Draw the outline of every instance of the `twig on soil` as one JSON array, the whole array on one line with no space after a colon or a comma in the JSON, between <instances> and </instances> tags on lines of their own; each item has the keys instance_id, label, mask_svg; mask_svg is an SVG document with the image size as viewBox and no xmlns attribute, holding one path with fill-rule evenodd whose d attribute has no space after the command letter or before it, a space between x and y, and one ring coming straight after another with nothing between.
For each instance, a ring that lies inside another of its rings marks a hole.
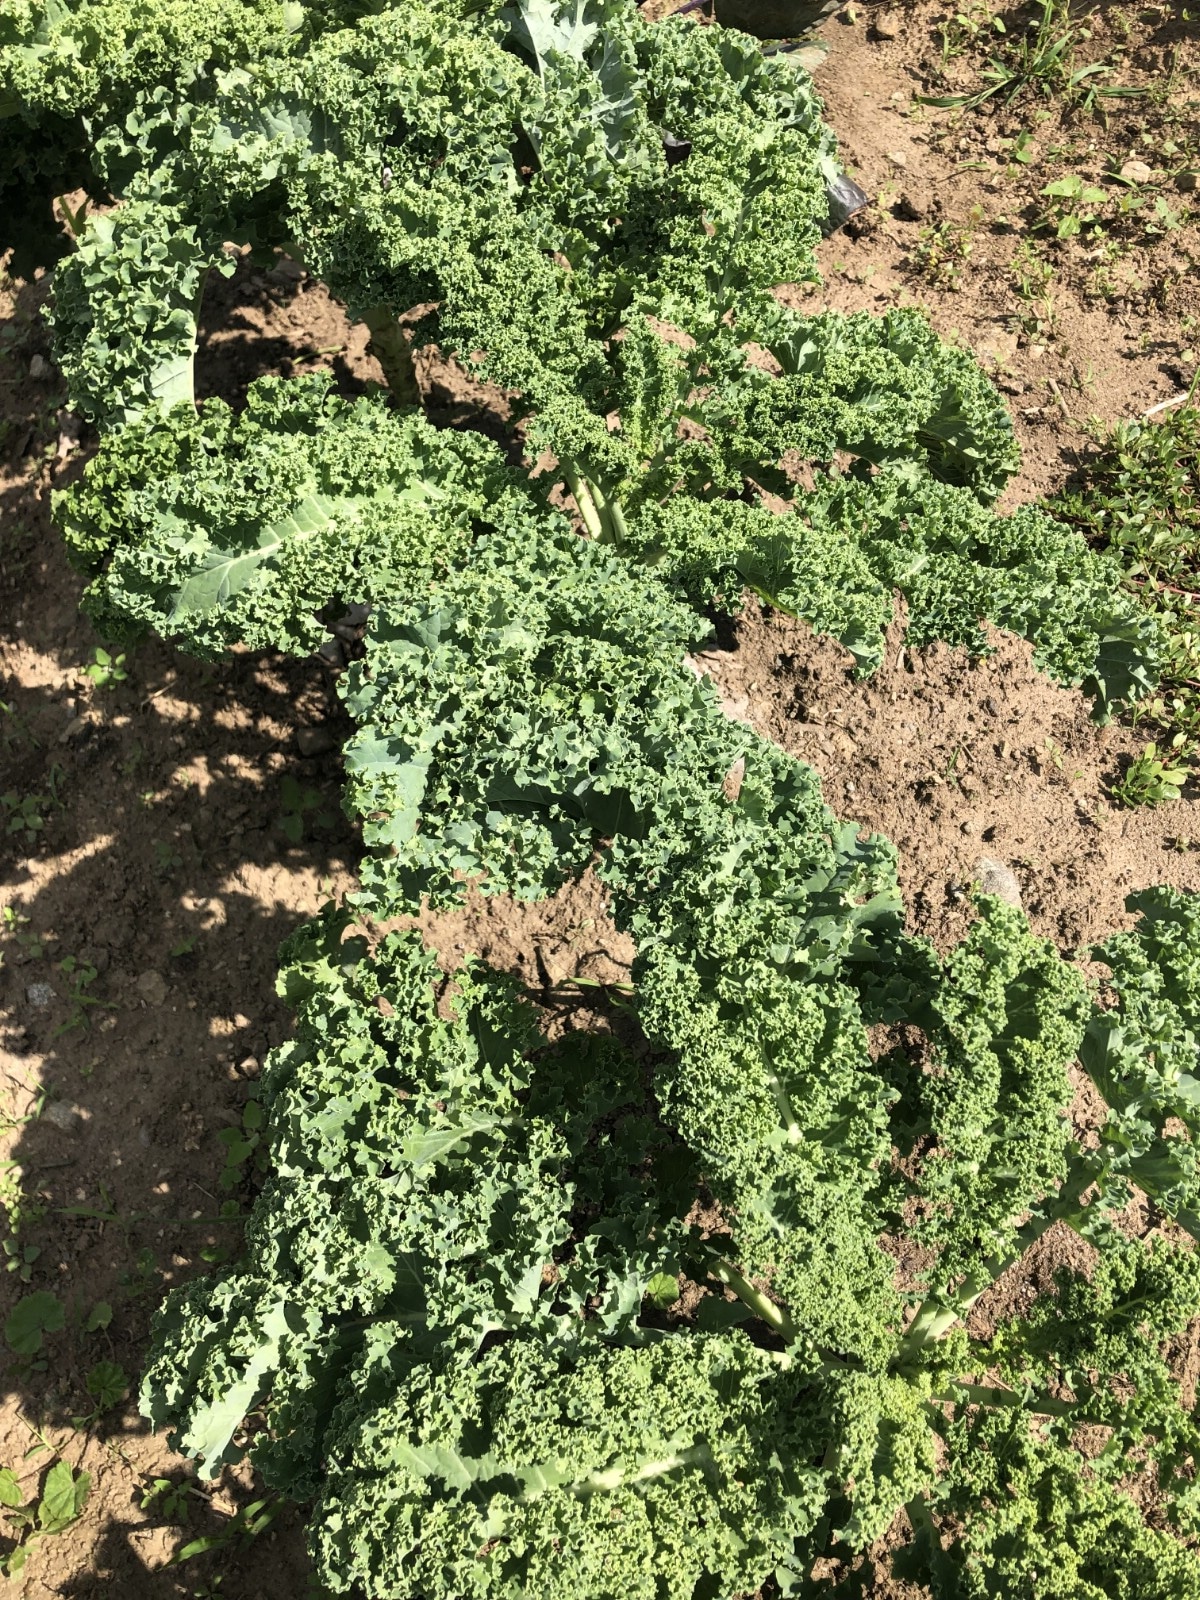
<instances>
[{"instance_id":1,"label":"twig on soil","mask_svg":"<svg viewBox=\"0 0 1200 1600\"><path fill-rule=\"evenodd\" d=\"M1187 402L1191 396L1191 391L1187 391L1178 394L1165 401L1159 403L1140 414L1143 420L1159 413L1174 406Z\"/></svg>"},{"instance_id":2,"label":"twig on soil","mask_svg":"<svg viewBox=\"0 0 1200 1600\"><path fill-rule=\"evenodd\" d=\"M1047 382L1066 420L1070 423L1074 422L1073 417L1061 392L1059 385L1054 378L1050 377Z\"/></svg>"}]
</instances>

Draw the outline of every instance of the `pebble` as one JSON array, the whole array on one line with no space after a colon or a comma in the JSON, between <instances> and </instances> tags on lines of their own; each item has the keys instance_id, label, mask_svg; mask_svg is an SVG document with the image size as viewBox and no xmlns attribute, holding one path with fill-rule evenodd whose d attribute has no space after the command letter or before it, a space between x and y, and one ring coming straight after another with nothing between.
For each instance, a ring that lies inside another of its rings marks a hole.
<instances>
[{"instance_id":1,"label":"pebble","mask_svg":"<svg viewBox=\"0 0 1200 1600\"><path fill-rule=\"evenodd\" d=\"M1150 181L1152 177L1152 169L1145 162L1135 159L1124 162L1120 170L1120 176L1127 181L1135 183L1145 183Z\"/></svg>"},{"instance_id":2,"label":"pebble","mask_svg":"<svg viewBox=\"0 0 1200 1600\"><path fill-rule=\"evenodd\" d=\"M62 1102L50 1101L43 1108L40 1119L67 1133L72 1134L80 1132L83 1128L85 1119L80 1109Z\"/></svg>"},{"instance_id":3,"label":"pebble","mask_svg":"<svg viewBox=\"0 0 1200 1600\"><path fill-rule=\"evenodd\" d=\"M54 365L40 353L36 353L31 358L29 366L29 376L36 381L52 381L56 375Z\"/></svg>"},{"instance_id":4,"label":"pebble","mask_svg":"<svg viewBox=\"0 0 1200 1600\"><path fill-rule=\"evenodd\" d=\"M898 13L892 10L882 10L872 20L872 25L875 36L882 40L894 40L899 36L901 19Z\"/></svg>"},{"instance_id":5,"label":"pebble","mask_svg":"<svg viewBox=\"0 0 1200 1600\"><path fill-rule=\"evenodd\" d=\"M141 997L149 1006L158 1007L165 1003L168 992L168 986L162 975L156 971L150 970L140 975L136 981L136 987Z\"/></svg>"},{"instance_id":6,"label":"pebble","mask_svg":"<svg viewBox=\"0 0 1200 1600\"><path fill-rule=\"evenodd\" d=\"M306 757L319 755L327 752L334 748L338 742L336 733L327 725L322 724L314 726L296 729L295 740L296 746L301 755Z\"/></svg>"},{"instance_id":7,"label":"pebble","mask_svg":"<svg viewBox=\"0 0 1200 1600\"><path fill-rule=\"evenodd\" d=\"M44 1009L52 1005L56 998L56 993L53 987L48 983L39 981L28 985L26 991L26 998L31 1005L40 1009Z\"/></svg>"},{"instance_id":8,"label":"pebble","mask_svg":"<svg viewBox=\"0 0 1200 1600\"><path fill-rule=\"evenodd\" d=\"M981 892L995 897L1010 905L1021 908L1022 900L1020 887L1014 874L1008 866L992 857L980 856L975 865L975 873Z\"/></svg>"},{"instance_id":9,"label":"pebble","mask_svg":"<svg viewBox=\"0 0 1200 1600\"><path fill-rule=\"evenodd\" d=\"M908 164L908 159L906 153L902 151L887 152L887 158L892 165L901 169L906 169Z\"/></svg>"}]
</instances>

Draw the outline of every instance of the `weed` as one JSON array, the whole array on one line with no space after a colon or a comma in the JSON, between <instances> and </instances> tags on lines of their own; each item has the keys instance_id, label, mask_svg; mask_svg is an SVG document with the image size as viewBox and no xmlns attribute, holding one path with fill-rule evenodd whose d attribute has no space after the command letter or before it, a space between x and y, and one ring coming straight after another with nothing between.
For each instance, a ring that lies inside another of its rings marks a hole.
<instances>
[{"instance_id":1,"label":"weed","mask_svg":"<svg viewBox=\"0 0 1200 1600\"><path fill-rule=\"evenodd\" d=\"M126 1373L120 1365L109 1360L101 1360L93 1365L87 1375L86 1390L94 1405L89 1413L72 1419L75 1428L89 1428L105 1413L120 1403L129 1393L129 1381Z\"/></svg>"},{"instance_id":2,"label":"weed","mask_svg":"<svg viewBox=\"0 0 1200 1600\"><path fill-rule=\"evenodd\" d=\"M89 1473L73 1470L66 1461L59 1459L49 1469L42 1483L40 1495L26 1504L17 1475L9 1468L0 1469L0 1504L18 1539L17 1546L0 1562L0 1569L9 1577L16 1576L24 1567L31 1549L40 1540L61 1533L79 1517L87 1500L91 1482Z\"/></svg>"},{"instance_id":3,"label":"weed","mask_svg":"<svg viewBox=\"0 0 1200 1600\"><path fill-rule=\"evenodd\" d=\"M180 1526L186 1525L190 1518L190 1504L193 1499L205 1500L203 1493L189 1480L177 1483L168 1478L157 1477L150 1483L140 1501L140 1507L143 1511L155 1513L169 1523Z\"/></svg>"},{"instance_id":4,"label":"weed","mask_svg":"<svg viewBox=\"0 0 1200 1600\"><path fill-rule=\"evenodd\" d=\"M44 830L46 822L44 808L50 804L50 797L42 794L21 796L14 791L0 796L0 804L4 812L5 833L9 836L16 836L29 846L36 843Z\"/></svg>"},{"instance_id":5,"label":"weed","mask_svg":"<svg viewBox=\"0 0 1200 1600\"><path fill-rule=\"evenodd\" d=\"M912 266L942 289L957 289L960 283L962 266L970 256L973 248L973 227L943 222L922 229L911 256Z\"/></svg>"},{"instance_id":6,"label":"weed","mask_svg":"<svg viewBox=\"0 0 1200 1600\"><path fill-rule=\"evenodd\" d=\"M1137 719L1165 730L1170 740L1180 733L1192 744L1200 742L1200 416L1191 393L1153 420L1121 423L1110 432L1092 429L1101 449L1088 464L1081 481L1050 504L1055 514L1079 527L1093 544L1110 552L1121 564L1127 586L1138 594L1161 628L1166 658L1157 692L1141 703Z\"/></svg>"},{"instance_id":7,"label":"weed","mask_svg":"<svg viewBox=\"0 0 1200 1600\"><path fill-rule=\"evenodd\" d=\"M125 665L126 658L123 653L113 657L109 651L98 646L93 652L92 662L83 669L83 676L87 677L97 689L109 688L126 681L128 676Z\"/></svg>"},{"instance_id":8,"label":"weed","mask_svg":"<svg viewBox=\"0 0 1200 1600\"><path fill-rule=\"evenodd\" d=\"M1036 228L1054 232L1057 239L1061 241L1078 235L1086 229L1092 232L1100 232L1103 226L1099 211L1108 201L1106 190L1090 184L1076 174L1069 174L1046 185L1039 193L1051 203L1042 210L1035 224Z\"/></svg>"},{"instance_id":9,"label":"weed","mask_svg":"<svg viewBox=\"0 0 1200 1600\"><path fill-rule=\"evenodd\" d=\"M174 843L170 841L156 840L153 845L154 855L154 872L161 877L166 877L183 865L183 857Z\"/></svg>"},{"instance_id":10,"label":"weed","mask_svg":"<svg viewBox=\"0 0 1200 1600\"><path fill-rule=\"evenodd\" d=\"M88 993L89 988L98 975L97 967L80 961L74 956L68 955L58 965L60 970L73 980L67 997L71 1007L70 1017L55 1032L55 1037L86 1026L89 1008L100 1007L117 1010L116 1003L102 1000Z\"/></svg>"},{"instance_id":11,"label":"weed","mask_svg":"<svg viewBox=\"0 0 1200 1600\"><path fill-rule=\"evenodd\" d=\"M1168 765L1168 762L1187 760L1187 753L1183 734L1176 734L1169 750L1159 751L1155 743L1147 744L1140 755L1133 760L1121 781L1113 786L1113 797L1129 807L1152 806L1180 798L1182 787L1190 773L1186 766Z\"/></svg>"},{"instance_id":12,"label":"weed","mask_svg":"<svg viewBox=\"0 0 1200 1600\"><path fill-rule=\"evenodd\" d=\"M32 1275L32 1268L42 1253L40 1247L21 1243L21 1232L27 1226L40 1220L44 1212L42 1207L30 1203L22 1186L23 1170L19 1163L13 1160L0 1161L0 1207L7 1216L8 1234L0 1244L6 1272L15 1274L20 1282L28 1284Z\"/></svg>"},{"instance_id":13,"label":"weed","mask_svg":"<svg viewBox=\"0 0 1200 1600\"><path fill-rule=\"evenodd\" d=\"M280 797L281 808L278 820L279 829L291 845L299 844L310 827L325 830L333 827L336 819L332 813L322 808L322 797L320 791L300 784L290 773L283 780Z\"/></svg>"},{"instance_id":14,"label":"weed","mask_svg":"<svg viewBox=\"0 0 1200 1600\"><path fill-rule=\"evenodd\" d=\"M995 96L1003 95L1010 104L1023 90L1034 87L1046 95L1057 94L1090 110L1097 98L1144 93L1141 89L1101 86L1097 81L1113 72L1111 64L1099 62L1073 67L1074 50L1079 42L1091 36L1085 28L1069 19L1069 0L1041 0L1035 17L1024 34L1006 39L1005 45L991 57L979 75L984 86L970 93L918 98L921 103L940 108L976 109Z\"/></svg>"},{"instance_id":15,"label":"weed","mask_svg":"<svg viewBox=\"0 0 1200 1600\"><path fill-rule=\"evenodd\" d=\"M1003 20L985 0L969 0L967 5L941 24L942 61L944 65L978 42L981 37L990 34L1004 35L1007 31Z\"/></svg>"}]
</instances>

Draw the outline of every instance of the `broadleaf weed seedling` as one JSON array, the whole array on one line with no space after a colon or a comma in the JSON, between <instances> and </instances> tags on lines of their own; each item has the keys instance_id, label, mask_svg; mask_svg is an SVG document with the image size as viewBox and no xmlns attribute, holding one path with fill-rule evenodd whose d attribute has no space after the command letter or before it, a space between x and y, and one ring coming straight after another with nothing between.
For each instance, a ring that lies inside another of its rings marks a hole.
<instances>
[{"instance_id":1,"label":"broadleaf weed seedling","mask_svg":"<svg viewBox=\"0 0 1200 1600\"><path fill-rule=\"evenodd\" d=\"M1154 806L1180 798L1183 785L1191 773L1187 765L1169 765L1170 762L1186 761L1190 753L1185 746L1182 734L1178 734L1172 742L1171 749L1160 751L1154 742L1147 744L1139 756L1134 759L1121 780L1113 786L1113 797L1129 807Z\"/></svg>"},{"instance_id":2,"label":"broadleaf weed seedling","mask_svg":"<svg viewBox=\"0 0 1200 1600\"><path fill-rule=\"evenodd\" d=\"M93 658L90 664L83 668L83 674L98 689L110 688L127 680L126 659L124 653L114 656L107 650L98 646L93 652Z\"/></svg>"}]
</instances>

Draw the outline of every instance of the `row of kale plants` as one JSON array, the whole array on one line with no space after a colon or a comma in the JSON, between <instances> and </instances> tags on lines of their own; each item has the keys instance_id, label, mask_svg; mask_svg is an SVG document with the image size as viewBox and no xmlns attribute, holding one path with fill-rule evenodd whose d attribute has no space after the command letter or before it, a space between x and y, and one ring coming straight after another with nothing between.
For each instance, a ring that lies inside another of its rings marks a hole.
<instances>
[{"instance_id":1,"label":"row of kale plants","mask_svg":"<svg viewBox=\"0 0 1200 1600\"><path fill-rule=\"evenodd\" d=\"M985 648L984 620L1031 640L1039 666L1107 708L1152 686L1163 645L1108 558L1038 509L992 509L1018 458L1008 414L969 354L941 342L918 313L799 315L773 291L810 280L840 171L805 72L740 32L679 19L651 25L625 0L211 0L14 0L0 16L0 143L19 262L57 248L46 204L73 185L90 192L54 275L51 321L72 404L100 428L93 460L55 508L99 631L120 641L151 631L212 659L236 645L307 654L349 603L371 608L363 651L339 683L356 730L345 750L346 806L363 830L359 893L298 930L283 948L280 983L297 1025L263 1073L260 1177L241 1260L166 1297L146 1371L142 1406L210 1474L247 1453L267 1487L304 1504L318 1579L332 1592L422 1600L706 1600L861 1591L881 1566L945 1596L1171 1600L1200 1596L1198 1430L1168 1345L1199 1314L1200 902L1164 888L1133 897L1138 923L1094 952L1110 973L1101 993L1007 906L981 896L970 935L946 957L905 930L892 846L829 813L813 771L724 714L683 659L748 589L845 643L861 673L878 665L897 590L907 602L908 640ZM450 974L399 917L483 893L542 898L591 866L636 949L631 1016L616 1032L548 1035L535 1000L476 962ZM347 401L322 377L254 382L243 410L192 400L198 321L207 278L232 271L231 241L266 263L286 251L366 323L392 393ZM510 397L506 448L423 415L411 351L430 339ZM1052 1226L1082 1235L1087 1259L1015 1320L985 1316L988 1290ZM1071 1124L1072 1071L1087 1073L1108 1110L1090 1133ZM1122 1224L1135 1187L1156 1224L1141 1237Z\"/></svg>"}]
</instances>

